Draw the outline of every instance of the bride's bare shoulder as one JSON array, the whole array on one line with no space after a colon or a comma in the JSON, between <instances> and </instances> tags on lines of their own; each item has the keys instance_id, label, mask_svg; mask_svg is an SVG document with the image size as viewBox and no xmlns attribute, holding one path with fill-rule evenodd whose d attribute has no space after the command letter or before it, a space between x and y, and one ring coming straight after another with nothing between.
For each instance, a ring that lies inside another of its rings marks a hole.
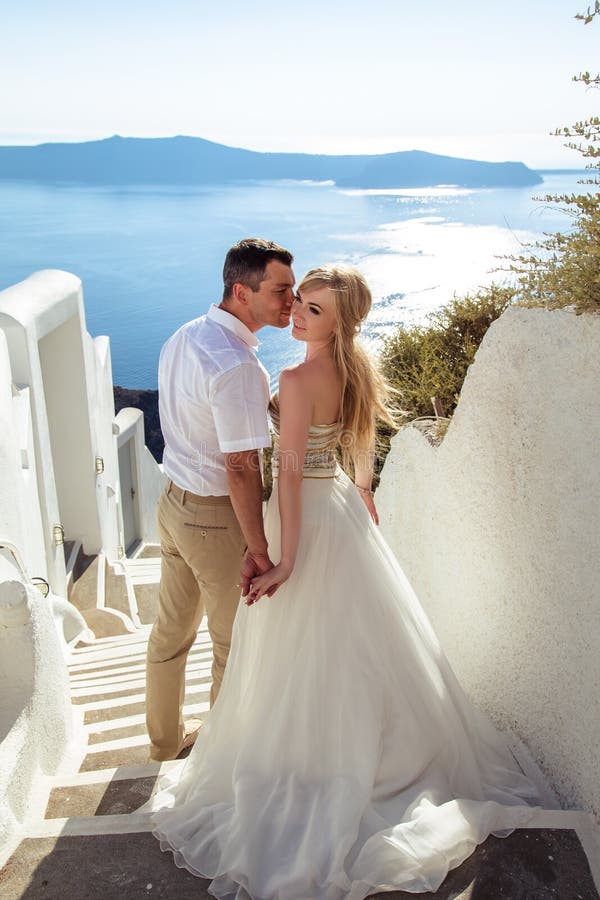
<instances>
[{"instance_id":1,"label":"bride's bare shoulder","mask_svg":"<svg viewBox=\"0 0 600 900\"><path fill-rule=\"evenodd\" d=\"M307 370L307 362L302 362L298 364L284 368L281 372L279 378L279 386L285 385L289 386L296 385L302 385L307 383L310 377L310 369Z\"/></svg>"},{"instance_id":2,"label":"bride's bare shoulder","mask_svg":"<svg viewBox=\"0 0 600 900\"><path fill-rule=\"evenodd\" d=\"M324 388L325 383L335 378L335 370L333 366L325 366L320 362L308 360L282 370L279 379L279 385L296 386L301 389L313 392L320 393Z\"/></svg>"},{"instance_id":3,"label":"bride's bare shoulder","mask_svg":"<svg viewBox=\"0 0 600 900\"><path fill-rule=\"evenodd\" d=\"M288 367L282 370L279 377L279 400L294 405L308 401L312 403L312 397L313 391L303 362L300 364Z\"/></svg>"},{"instance_id":4,"label":"bride's bare shoulder","mask_svg":"<svg viewBox=\"0 0 600 900\"><path fill-rule=\"evenodd\" d=\"M293 377L295 373L301 372L305 365L305 362L301 362L294 365L288 366L282 369L279 376L281 381L281 378Z\"/></svg>"},{"instance_id":5,"label":"bride's bare shoulder","mask_svg":"<svg viewBox=\"0 0 600 900\"><path fill-rule=\"evenodd\" d=\"M334 421L339 405L339 394L340 386L339 377L332 361L315 359L305 361L297 365L288 367L281 372L279 383L279 395L289 398L289 402L310 404L315 422L328 421Z\"/></svg>"}]
</instances>

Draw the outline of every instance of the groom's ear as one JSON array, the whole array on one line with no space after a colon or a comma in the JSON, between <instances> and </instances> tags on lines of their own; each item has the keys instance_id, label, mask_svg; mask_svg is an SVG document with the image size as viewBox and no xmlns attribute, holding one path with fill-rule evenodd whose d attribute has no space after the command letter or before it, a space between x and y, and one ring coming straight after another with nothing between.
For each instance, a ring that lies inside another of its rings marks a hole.
<instances>
[{"instance_id":1,"label":"groom's ear","mask_svg":"<svg viewBox=\"0 0 600 900\"><path fill-rule=\"evenodd\" d=\"M250 288L239 281L233 284L232 290L232 294L235 300L245 305L247 304L247 299L250 292Z\"/></svg>"}]
</instances>

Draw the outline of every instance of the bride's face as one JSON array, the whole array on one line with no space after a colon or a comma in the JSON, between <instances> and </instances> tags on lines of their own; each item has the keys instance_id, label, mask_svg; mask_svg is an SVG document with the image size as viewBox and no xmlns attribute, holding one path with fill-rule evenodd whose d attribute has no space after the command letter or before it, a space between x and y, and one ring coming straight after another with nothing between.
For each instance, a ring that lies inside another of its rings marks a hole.
<instances>
[{"instance_id":1,"label":"bride's face","mask_svg":"<svg viewBox=\"0 0 600 900\"><path fill-rule=\"evenodd\" d=\"M328 342L332 338L336 328L335 302L332 293L327 287L315 289L317 290L297 292L295 301L292 307L292 319L293 323L292 336L299 340L310 342Z\"/></svg>"}]
</instances>

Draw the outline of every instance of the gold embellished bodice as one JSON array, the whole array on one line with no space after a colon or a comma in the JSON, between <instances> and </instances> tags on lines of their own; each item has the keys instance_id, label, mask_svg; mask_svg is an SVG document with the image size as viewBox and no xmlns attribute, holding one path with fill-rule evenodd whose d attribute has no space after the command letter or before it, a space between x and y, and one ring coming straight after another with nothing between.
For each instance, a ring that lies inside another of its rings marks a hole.
<instances>
[{"instance_id":1,"label":"gold embellished bodice","mask_svg":"<svg viewBox=\"0 0 600 900\"><path fill-rule=\"evenodd\" d=\"M335 452L339 437L340 423L321 425L313 425L309 427L307 447L303 463L303 478L329 478L334 477L337 467ZM279 470L279 439L280 423L279 400L278 395L274 394L271 398L269 406L269 412L273 426L275 437L272 458L272 474L274 478L278 476Z\"/></svg>"}]
</instances>

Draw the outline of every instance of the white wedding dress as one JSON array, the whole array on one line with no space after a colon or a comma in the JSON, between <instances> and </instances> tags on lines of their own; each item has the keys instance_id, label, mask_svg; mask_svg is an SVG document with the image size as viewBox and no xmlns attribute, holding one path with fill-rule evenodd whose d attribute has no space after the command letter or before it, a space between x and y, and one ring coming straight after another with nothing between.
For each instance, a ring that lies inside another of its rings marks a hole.
<instances>
[{"instance_id":1,"label":"white wedding dress","mask_svg":"<svg viewBox=\"0 0 600 900\"><path fill-rule=\"evenodd\" d=\"M359 900L382 890L435 891L450 869L460 864L490 833L505 833L530 821L533 805L556 805L523 772L502 736L465 696L408 581L368 513L354 485L334 463L337 426L311 427L302 491L302 526L295 571L272 598L264 597L252 607L240 604L234 628L232 647L221 690L188 759L161 780L161 792L153 799L155 834L164 850L172 850L177 865L212 881L209 893L223 900ZM279 559L280 526L276 481L265 524L272 559Z\"/></svg>"}]
</instances>

